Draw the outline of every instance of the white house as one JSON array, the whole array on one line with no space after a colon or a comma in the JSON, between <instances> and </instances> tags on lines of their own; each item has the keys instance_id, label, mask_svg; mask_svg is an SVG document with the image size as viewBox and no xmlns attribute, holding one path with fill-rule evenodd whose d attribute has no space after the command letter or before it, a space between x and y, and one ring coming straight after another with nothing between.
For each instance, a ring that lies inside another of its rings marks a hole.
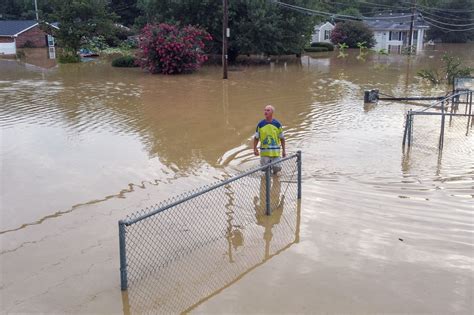
<instances>
[{"instance_id":1,"label":"white house","mask_svg":"<svg viewBox=\"0 0 474 315\"><path fill-rule=\"evenodd\" d=\"M330 37L331 33L335 26L329 22L325 22L315 26L314 29L311 42L313 43L318 42L325 42L330 43Z\"/></svg>"},{"instance_id":2,"label":"white house","mask_svg":"<svg viewBox=\"0 0 474 315\"><path fill-rule=\"evenodd\" d=\"M388 14L381 14L374 17L366 18L362 21L374 32L374 36L376 41L374 48L379 50L384 49L388 51L400 52L403 48L408 46L410 34L411 14L397 13L392 13ZM415 46L417 52L423 49L425 33L429 27L420 14L416 14L414 21L412 41L412 45Z\"/></svg>"}]
</instances>

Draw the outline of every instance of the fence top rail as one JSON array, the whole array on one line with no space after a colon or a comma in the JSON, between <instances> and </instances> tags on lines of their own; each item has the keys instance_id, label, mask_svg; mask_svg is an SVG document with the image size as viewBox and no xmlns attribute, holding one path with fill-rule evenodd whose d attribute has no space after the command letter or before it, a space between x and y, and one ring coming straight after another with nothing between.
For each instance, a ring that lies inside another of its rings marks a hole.
<instances>
[{"instance_id":1,"label":"fence top rail","mask_svg":"<svg viewBox=\"0 0 474 315\"><path fill-rule=\"evenodd\" d=\"M448 113L428 112L424 112L414 111L413 110L412 115L424 115L443 116L453 116L466 117L470 117L474 116L474 114L470 114Z\"/></svg>"},{"instance_id":2,"label":"fence top rail","mask_svg":"<svg viewBox=\"0 0 474 315\"><path fill-rule=\"evenodd\" d=\"M445 102L450 99L463 95L467 95L468 94L473 93L473 91L468 90L466 91L462 91L457 93L451 94L438 101L437 101L428 107L422 110L418 111L412 111L415 112L424 112L430 109L431 109L437 105L442 104L443 104L444 107L444 102Z\"/></svg>"},{"instance_id":3,"label":"fence top rail","mask_svg":"<svg viewBox=\"0 0 474 315\"><path fill-rule=\"evenodd\" d=\"M200 190L197 191L186 197L181 198L177 201L166 204L155 209L149 212L134 218L121 220L118 223L122 225L129 226L159 213L166 210L204 194L233 182L257 172L268 169L272 166L285 161L296 158L301 154L301 151L297 151L297 152L281 159L272 162L263 166L257 167L244 172L237 175L233 177L219 181L211 186L205 186Z\"/></svg>"}]
</instances>

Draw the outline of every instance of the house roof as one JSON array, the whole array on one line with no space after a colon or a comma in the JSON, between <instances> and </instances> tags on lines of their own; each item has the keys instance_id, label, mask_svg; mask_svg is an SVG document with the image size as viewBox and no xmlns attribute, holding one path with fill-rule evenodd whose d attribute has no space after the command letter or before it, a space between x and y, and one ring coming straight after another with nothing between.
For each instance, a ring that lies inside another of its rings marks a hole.
<instances>
[{"instance_id":1,"label":"house roof","mask_svg":"<svg viewBox=\"0 0 474 315\"><path fill-rule=\"evenodd\" d=\"M363 21L367 26L373 30L389 30L402 31L410 29L411 19L411 14L397 13L392 13L390 14L380 14L370 18L363 19ZM429 26L424 20L421 14L417 14L414 20L414 29L422 29L429 28Z\"/></svg>"},{"instance_id":2,"label":"house roof","mask_svg":"<svg viewBox=\"0 0 474 315\"><path fill-rule=\"evenodd\" d=\"M327 24L331 25L333 28L334 26L332 23L328 22L324 22L322 23L321 23L315 26L315 30L318 30L323 26Z\"/></svg>"},{"instance_id":3,"label":"house roof","mask_svg":"<svg viewBox=\"0 0 474 315\"><path fill-rule=\"evenodd\" d=\"M4 36L13 37L18 35L39 24L38 21L34 20L3 20L5 21L0 20L0 36ZM48 24L53 27L58 28L53 22L52 24Z\"/></svg>"}]
</instances>

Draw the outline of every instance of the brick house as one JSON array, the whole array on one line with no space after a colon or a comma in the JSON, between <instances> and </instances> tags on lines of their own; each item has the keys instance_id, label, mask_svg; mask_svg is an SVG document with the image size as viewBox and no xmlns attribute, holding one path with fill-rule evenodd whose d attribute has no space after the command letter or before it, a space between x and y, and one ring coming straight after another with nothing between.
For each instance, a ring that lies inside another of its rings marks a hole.
<instances>
[{"instance_id":1,"label":"brick house","mask_svg":"<svg viewBox=\"0 0 474 315\"><path fill-rule=\"evenodd\" d=\"M3 21L0 21L0 54L12 55L16 54L17 48L30 47L30 48L37 47L39 48L54 45L54 40L51 35L40 28L38 21L34 20L7 20ZM58 27L52 24L46 24L49 26L57 29Z\"/></svg>"}]
</instances>

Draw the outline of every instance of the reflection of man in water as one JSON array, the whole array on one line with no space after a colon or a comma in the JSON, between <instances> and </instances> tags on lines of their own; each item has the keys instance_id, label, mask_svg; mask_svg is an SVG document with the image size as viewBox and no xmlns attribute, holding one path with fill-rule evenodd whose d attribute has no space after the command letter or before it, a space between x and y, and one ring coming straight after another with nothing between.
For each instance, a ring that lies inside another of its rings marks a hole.
<instances>
[{"instance_id":1,"label":"reflection of man in water","mask_svg":"<svg viewBox=\"0 0 474 315\"><path fill-rule=\"evenodd\" d=\"M277 160L281 159L280 156L286 157L285 140L282 127L279 121L273 118L273 116L275 109L271 104L264 107L264 119L259 122L257 126L253 146L255 156L260 156L260 164L263 166ZM273 173L275 174L281 170L281 166L275 165L273 168ZM257 145L260 140L260 153L257 147ZM280 155L280 149L282 150Z\"/></svg>"},{"instance_id":2,"label":"reflection of man in water","mask_svg":"<svg viewBox=\"0 0 474 315\"><path fill-rule=\"evenodd\" d=\"M275 224L279 224L283 212L284 204L284 195L281 195L281 185L280 178L276 176L272 176L272 182L270 190L270 204L272 211L272 215L266 215L266 183L265 176L262 176L260 186L260 195L254 197L254 204L256 212L256 216L257 224L265 228L263 239L265 240L265 258L268 258L270 254L270 243L273 236L272 229Z\"/></svg>"}]
</instances>

